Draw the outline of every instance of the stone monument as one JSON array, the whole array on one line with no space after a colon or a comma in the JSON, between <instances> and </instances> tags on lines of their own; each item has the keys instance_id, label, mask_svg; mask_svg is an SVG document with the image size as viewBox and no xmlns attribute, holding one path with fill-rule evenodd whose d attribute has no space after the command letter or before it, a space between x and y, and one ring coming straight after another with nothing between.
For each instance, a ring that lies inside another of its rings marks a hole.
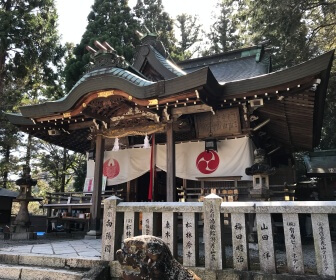
<instances>
[{"instance_id":1,"label":"stone monument","mask_svg":"<svg viewBox=\"0 0 336 280\"><path fill-rule=\"evenodd\" d=\"M174 259L167 245L163 241L162 239L148 235L144 235L135 237L124 239L124 247L116 252L118 260L122 267L123 273L122 278L125 280L150 279L173 280L201 280L198 276L190 270L185 268L178 262Z\"/></svg>"},{"instance_id":2,"label":"stone monument","mask_svg":"<svg viewBox=\"0 0 336 280\"><path fill-rule=\"evenodd\" d=\"M15 220L12 224L10 228L10 238L14 240L27 239L36 239L36 234L33 230L33 228L31 225L28 209L28 205L30 201L41 201L41 198L34 198L31 193L31 188L36 185L37 181L31 178L30 171L30 166L24 166L23 168L22 177L16 181L16 185L20 186L20 190L19 195L15 198L20 204L20 209L17 215Z\"/></svg>"},{"instance_id":3,"label":"stone monument","mask_svg":"<svg viewBox=\"0 0 336 280\"><path fill-rule=\"evenodd\" d=\"M254 152L254 164L250 167L245 169L245 173L248 175L253 176L253 187L251 191L250 190L250 195L253 200L257 200L261 201L268 200L270 196L269 183L269 175L275 174L275 167L271 168L267 163L265 150L261 149L256 149Z\"/></svg>"}]
</instances>

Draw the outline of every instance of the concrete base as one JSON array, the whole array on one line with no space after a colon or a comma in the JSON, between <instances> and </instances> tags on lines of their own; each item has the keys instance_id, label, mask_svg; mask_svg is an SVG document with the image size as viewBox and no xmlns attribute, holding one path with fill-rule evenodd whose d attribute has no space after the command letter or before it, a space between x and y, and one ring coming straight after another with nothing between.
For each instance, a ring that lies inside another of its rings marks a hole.
<instances>
[{"instance_id":1,"label":"concrete base","mask_svg":"<svg viewBox=\"0 0 336 280\"><path fill-rule=\"evenodd\" d=\"M217 271L205 269L204 267L188 267L188 269L192 270L196 275L202 279L211 280L240 280L244 279L263 280L296 280L300 279L305 280L318 280L322 278L318 275L291 275L286 273L278 274L271 274L254 271L236 271L232 269L217 270ZM111 279L116 280L120 279L122 272L121 266L118 261L110 261L110 273ZM323 277L323 279L330 279L334 279L334 277Z\"/></svg>"},{"instance_id":2,"label":"concrete base","mask_svg":"<svg viewBox=\"0 0 336 280\"><path fill-rule=\"evenodd\" d=\"M252 189L250 192L250 196L252 200L257 201L267 201L269 199L270 195L271 194L269 189L265 188L262 188L258 189Z\"/></svg>"},{"instance_id":3,"label":"concrete base","mask_svg":"<svg viewBox=\"0 0 336 280\"><path fill-rule=\"evenodd\" d=\"M10 233L10 239L13 240L32 240L37 239L37 233L33 232L20 232L16 233Z\"/></svg>"},{"instance_id":4,"label":"concrete base","mask_svg":"<svg viewBox=\"0 0 336 280\"><path fill-rule=\"evenodd\" d=\"M98 231L92 230L91 230L88 232L87 233L84 238L87 239L101 239L102 233Z\"/></svg>"}]
</instances>

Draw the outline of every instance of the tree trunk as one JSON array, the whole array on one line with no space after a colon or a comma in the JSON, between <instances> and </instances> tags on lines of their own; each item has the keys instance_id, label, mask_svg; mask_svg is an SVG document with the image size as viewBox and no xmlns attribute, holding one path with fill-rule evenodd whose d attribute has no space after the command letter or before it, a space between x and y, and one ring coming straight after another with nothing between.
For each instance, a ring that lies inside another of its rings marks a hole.
<instances>
[{"instance_id":1,"label":"tree trunk","mask_svg":"<svg viewBox=\"0 0 336 280\"><path fill-rule=\"evenodd\" d=\"M27 142L26 155L25 164L28 166L30 166L31 156L31 151L32 141L32 137L29 133Z\"/></svg>"},{"instance_id":2,"label":"tree trunk","mask_svg":"<svg viewBox=\"0 0 336 280\"><path fill-rule=\"evenodd\" d=\"M67 156L67 149L64 148L63 151L63 163L62 170L61 187L61 192L64 192L65 190L65 180L66 182L65 178L66 174Z\"/></svg>"},{"instance_id":3,"label":"tree trunk","mask_svg":"<svg viewBox=\"0 0 336 280\"><path fill-rule=\"evenodd\" d=\"M5 161L4 159L5 165L5 170L3 174L3 188L7 188L8 176L9 173L8 168L10 160L10 147L8 144L5 149L6 149L5 156Z\"/></svg>"}]
</instances>

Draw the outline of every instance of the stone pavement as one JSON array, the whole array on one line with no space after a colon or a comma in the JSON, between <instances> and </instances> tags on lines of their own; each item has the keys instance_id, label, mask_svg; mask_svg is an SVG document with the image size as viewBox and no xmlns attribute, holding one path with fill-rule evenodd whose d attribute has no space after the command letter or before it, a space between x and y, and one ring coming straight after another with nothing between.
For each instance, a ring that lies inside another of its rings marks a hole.
<instances>
[{"instance_id":1,"label":"stone pavement","mask_svg":"<svg viewBox=\"0 0 336 280\"><path fill-rule=\"evenodd\" d=\"M101 253L101 240L90 240L83 239L79 240L56 241L54 240L47 243L41 244L34 244L15 246L4 248L0 248L0 254L6 254L8 253L19 254L42 255L49 256L66 257L64 258L73 257L85 257L90 259L95 258L100 259Z\"/></svg>"}]
</instances>

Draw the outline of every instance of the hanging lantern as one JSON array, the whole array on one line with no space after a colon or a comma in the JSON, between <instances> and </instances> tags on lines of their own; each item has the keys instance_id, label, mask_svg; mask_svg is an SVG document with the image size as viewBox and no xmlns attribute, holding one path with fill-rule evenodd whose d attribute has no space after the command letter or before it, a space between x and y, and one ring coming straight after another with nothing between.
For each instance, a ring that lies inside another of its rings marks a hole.
<instances>
[{"instance_id":1,"label":"hanging lantern","mask_svg":"<svg viewBox=\"0 0 336 280\"><path fill-rule=\"evenodd\" d=\"M206 139L205 142L205 150L208 151L212 150L217 151L217 140L215 139Z\"/></svg>"}]
</instances>

